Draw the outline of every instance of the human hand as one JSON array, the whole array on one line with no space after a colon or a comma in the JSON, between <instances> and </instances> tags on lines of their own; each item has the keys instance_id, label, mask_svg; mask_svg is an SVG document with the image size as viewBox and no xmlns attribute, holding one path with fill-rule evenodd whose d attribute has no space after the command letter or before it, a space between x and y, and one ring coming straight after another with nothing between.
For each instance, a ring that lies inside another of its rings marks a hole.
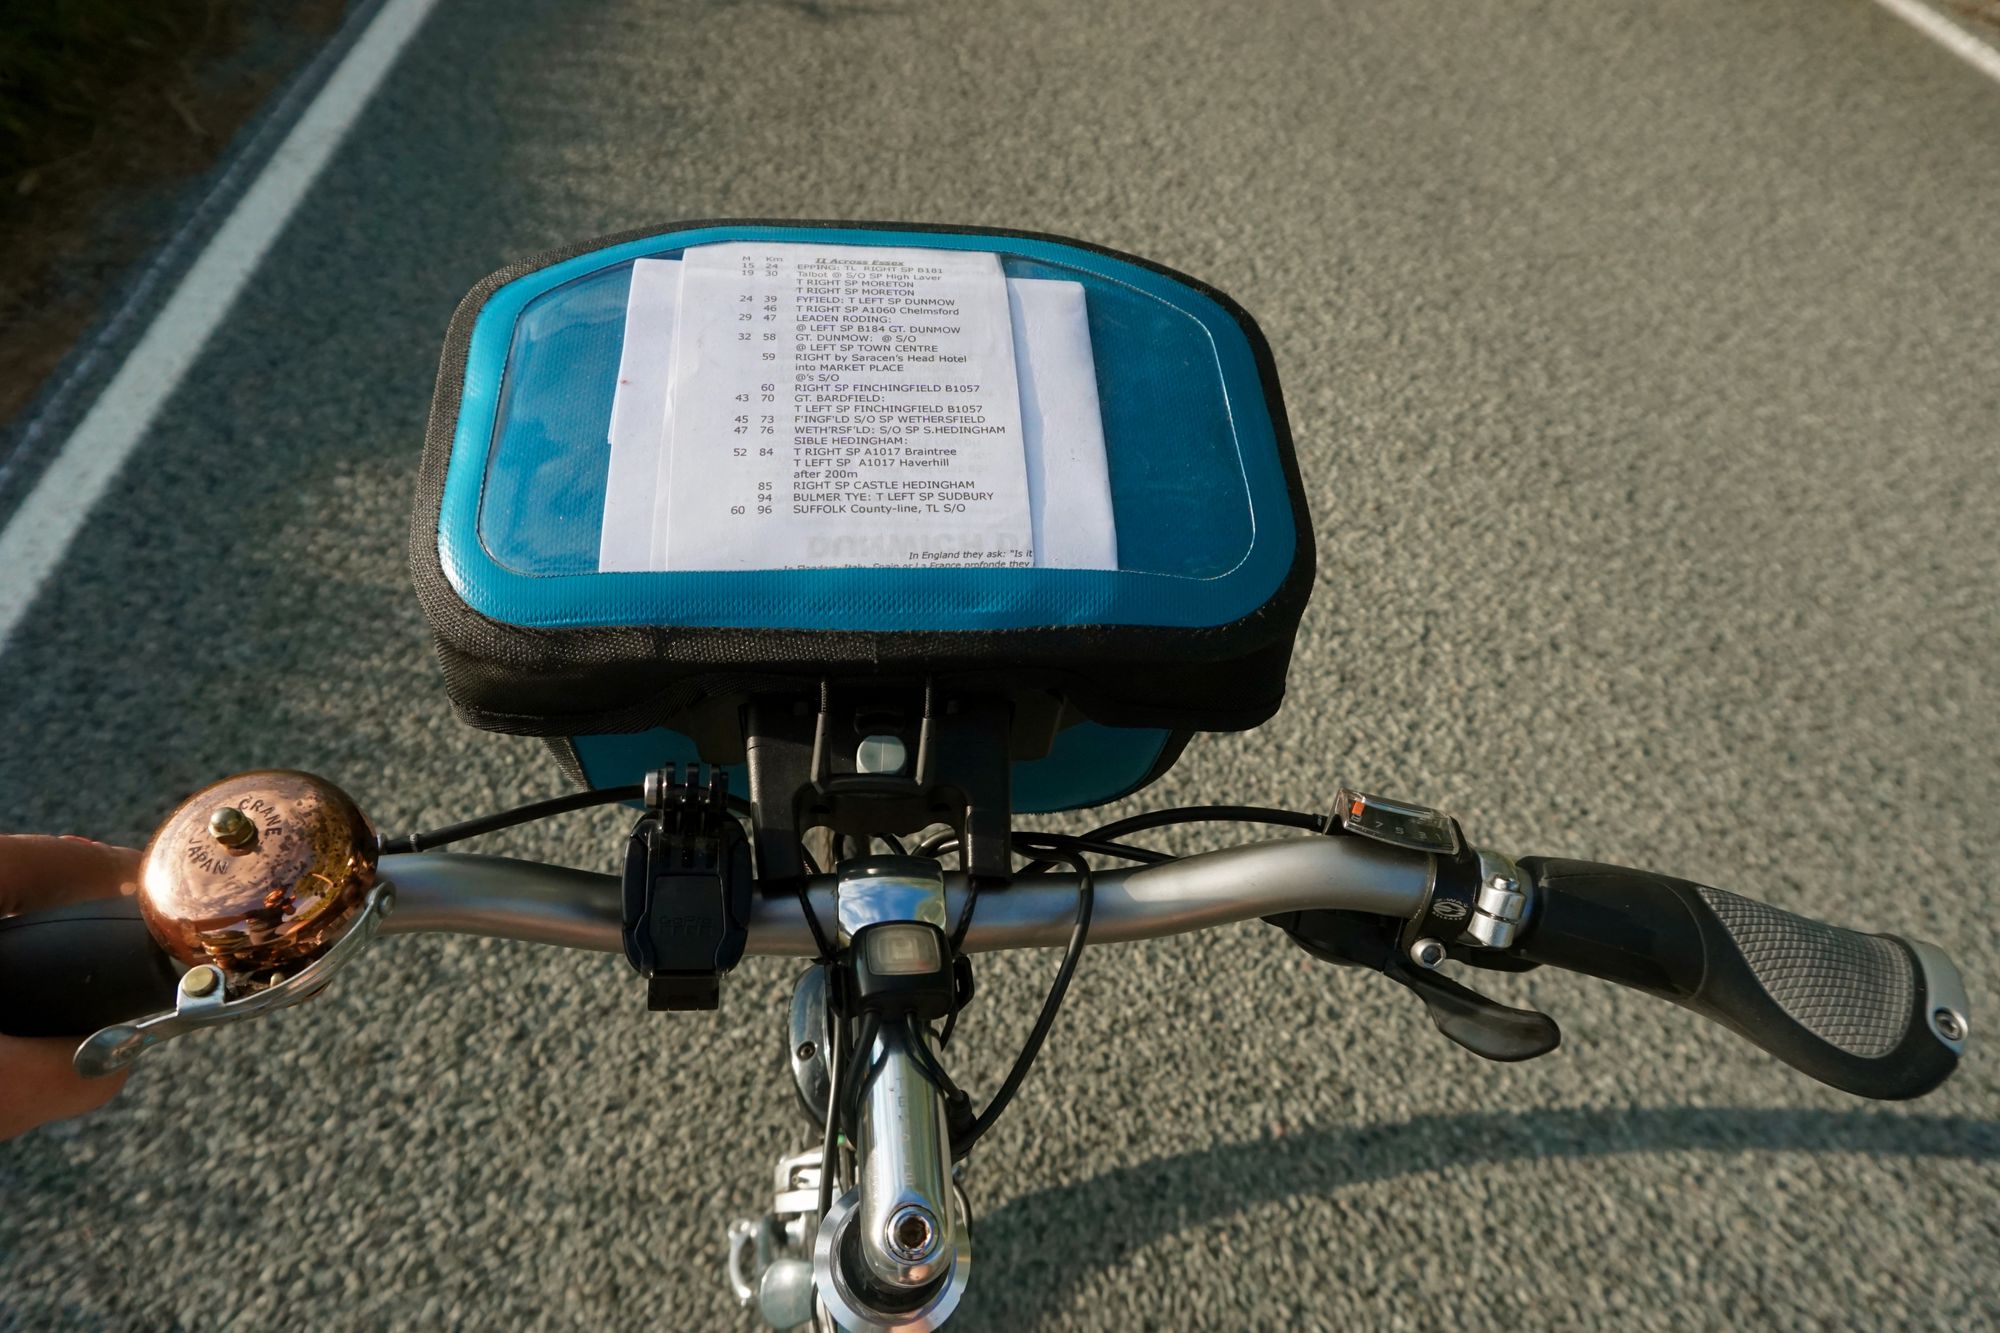
<instances>
[{"instance_id":1,"label":"human hand","mask_svg":"<svg viewBox=\"0 0 2000 1333\"><path fill-rule=\"evenodd\" d=\"M132 849L107 845L81 838L0 834L0 917L136 892L140 854ZM124 1083L124 1071L110 1077L86 1079L76 1073L70 1063L77 1041L64 1038L20 1038L0 1035L0 1140L12 1138L48 1122L85 1113L109 1101Z\"/></svg>"}]
</instances>

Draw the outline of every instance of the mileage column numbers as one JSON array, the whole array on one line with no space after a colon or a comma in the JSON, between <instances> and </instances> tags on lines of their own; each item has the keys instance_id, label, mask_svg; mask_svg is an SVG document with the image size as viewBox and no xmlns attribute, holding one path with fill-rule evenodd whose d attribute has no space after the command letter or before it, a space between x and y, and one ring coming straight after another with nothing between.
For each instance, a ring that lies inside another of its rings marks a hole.
<instances>
[{"instance_id":1,"label":"mileage column numbers","mask_svg":"<svg viewBox=\"0 0 2000 1333\"><path fill-rule=\"evenodd\" d=\"M761 377L753 388L747 386L730 396L740 410L731 415L731 434L738 442L729 447L731 461L742 476L747 489L726 496L729 516L772 516L776 510L778 488L789 470L780 456L779 378L791 349L783 346L785 328L797 319L796 289L788 293L782 258L744 252L737 262L743 290L737 292L734 303L735 341L754 350ZM782 429L789 432L789 418Z\"/></svg>"},{"instance_id":2,"label":"mileage column numbers","mask_svg":"<svg viewBox=\"0 0 2000 1333\"><path fill-rule=\"evenodd\" d=\"M675 459L667 525L669 568L755 568L922 564L1028 565L1033 561L1015 369L1004 276L990 253L738 243L687 252L672 449L709 464L692 474ZM723 453L705 447L702 422L722 406Z\"/></svg>"}]
</instances>

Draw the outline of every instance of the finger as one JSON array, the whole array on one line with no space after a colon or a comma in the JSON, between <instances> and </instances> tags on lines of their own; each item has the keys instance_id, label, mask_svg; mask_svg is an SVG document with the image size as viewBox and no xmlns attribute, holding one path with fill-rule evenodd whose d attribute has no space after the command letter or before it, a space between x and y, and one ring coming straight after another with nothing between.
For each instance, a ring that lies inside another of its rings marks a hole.
<instances>
[{"instance_id":1,"label":"finger","mask_svg":"<svg viewBox=\"0 0 2000 1333\"><path fill-rule=\"evenodd\" d=\"M0 1140L13 1138L38 1126L94 1110L112 1099L123 1086L128 1070L103 1078L86 1079L76 1073L71 1063L77 1042L66 1038L29 1039L0 1036Z\"/></svg>"},{"instance_id":2,"label":"finger","mask_svg":"<svg viewBox=\"0 0 2000 1333\"><path fill-rule=\"evenodd\" d=\"M79 837L30 834L0 835L0 916L137 891L140 852Z\"/></svg>"}]
</instances>

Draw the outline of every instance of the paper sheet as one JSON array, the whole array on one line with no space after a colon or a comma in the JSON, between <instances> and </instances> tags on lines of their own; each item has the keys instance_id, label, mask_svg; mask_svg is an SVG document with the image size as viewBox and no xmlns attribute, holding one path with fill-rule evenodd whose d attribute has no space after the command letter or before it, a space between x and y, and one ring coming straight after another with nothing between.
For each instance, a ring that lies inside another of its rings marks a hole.
<instances>
[{"instance_id":1,"label":"paper sheet","mask_svg":"<svg viewBox=\"0 0 2000 1333\"><path fill-rule=\"evenodd\" d=\"M936 314L952 278L977 274L992 255L926 251L881 251L879 256L897 261L871 270L894 275L876 285L886 296L906 295L920 284L900 276L904 256L943 256L942 263L919 262L916 267L941 270L938 282L924 284L934 295L915 309L924 318L852 318L856 310L866 317L870 306L889 306L892 314L911 307L849 299L878 293L863 292L867 280L850 281L844 267L808 270L818 292L833 292L836 300L807 301L802 322L798 305L786 302L787 293L737 284L732 293L754 318L710 322L748 326L746 330L722 328L721 333L750 332L752 387L736 386L722 397L726 430L719 433L727 450L746 449L745 455L723 454L723 465L751 463L734 475L745 496L715 495L715 451L678 447L686 393L670 387L677 367L684 374L689 368L674 351L679 314L689 307L682 291L684 265L674 261L639 260L635 265L618 383L611 420L609 475L599 564L605 570L756 568L837 564L1003 564L991 548L972 550L965 541L967 526L944 531L959 544L949 548L936 540L912 546L907 525L861 535L874 547L812 550L807 532L738 544L736 562L723 566L713 547L692 551L684 539L676 550L675 533L708 532L713 540L718 508L728 521L785 519L783 495L795 495L794 504L841 504L824 496L854 492L864 480L870 504L899 506L937 505L941 493L996 490L964 465L963 441L945 436L950 454L910 456L911 450L940 448L919 435L899 434L892 442L819 444L820 434L843 423L783 419L844 414L822 410L838 393L875 391L846 389L846 384L946 384L947 375L889 378L875 374L877 357L863 357L859 375L852 356L836 371L815 369L828 363L808 360L791 368L792 375L846 375L841 379L791 381L809 401L792 404L790 414L776 409L784 380L754 374L783 361L762 359L762 332L792 333L796 350L798 332L852 333L888 327L962 329L964 325ZM1020 459L1029 524L1020 553L1031 551L1034 565L1059 568L1116 568L1116 537L1083 289L1078 283L1010 278L1005 281L1011 344L1019 422L1015 455L988 459L988 467ZM917 413L947 423L991 414L962 407L987 391L964 387L980 382L961 369L971 362L943 363L957 374L949 413ZM907 334L905 342L888 346L918 346L917 355L975 355L950 345L954 334ZM928 513L903 511L865 517L862 522L923 523ZM693 357L700 374L691 382L715 389L721 382L713 362ZM846 449L884 449L867 468L848 464ZM805 450L839 448L836 467L815 467ZM675 506L672 494L683 484L707 502ZM795 296L802 281L796 263L763 264L791 274ZM851 258L854 247L797 247ZM718 257L735 266L734 277L742 277L742 252ZM770 496L771 515L754 514L759 494ZM706 508L709 517L693 530L684 525ZM905 362L905 369L936 369L937 362ZM980 438L990 443L1006 436L990 430ZM780 444L801 450L795 458L786 458ZM766 391L775 396L770 406L758 401ZM825 477L827 471L855 473L850 477ZM737 402L735 393L751 394L751 403ZM902 427L920 430L925 422L908 422ZM846 346L870 347L868 341L849 341ZM744 506L744 514L726 514L735 505ZM991 338L981 354L992 357ZM751 427L740 436L732 428ZM820 383L838 386L821 392ZM781 318L761 319L767 311Z\"/></svg>"},{"instance_id":2,"label":"paper sheet","mask_svg":"<svg viewBox=\"0 0 2000 1333\"><path fill-rule=\"evenodd\" d=\"M609 427L610 447L606 493L600 541L599 569L607 572L652 569L652 531L668 407L669 374L680 291L680 264L668 261L640 260L633 265L621 356Z\"/></svg>"},{"instance_id":3,"label":"paper sheet","mask_svg":"<svg viewBox=\"0 0 2000 1333\"><path fill-rule=\"evenodd\" d=\"M1008 283L1021 407L1036 566L1054 568L1117 569L1117 544L1095 369L1081 283L1011 278Z\"/></svg>"}]
</instances>

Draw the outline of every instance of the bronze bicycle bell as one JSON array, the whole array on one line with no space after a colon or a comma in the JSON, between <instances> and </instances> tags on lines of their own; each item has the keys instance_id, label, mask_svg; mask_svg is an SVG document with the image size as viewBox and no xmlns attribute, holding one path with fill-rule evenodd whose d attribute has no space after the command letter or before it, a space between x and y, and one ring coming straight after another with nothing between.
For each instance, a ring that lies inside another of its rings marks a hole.
<instances>
[{"instance_id":1,"label":"bronze bicycle bell","mask_svg":"<svg viewBox=\"0 0 2000 1333\"><path fill-rule=\"evenodd\" d=\"M293 973L318 957L353 922L376 878L378 834L346 792L326 780L298 771L266 770L234 775L197 792L173 811L145 847L139 892L143 920L159 945L184 965L214 964L233 980Z\"/></svg>"}]
</instances>

